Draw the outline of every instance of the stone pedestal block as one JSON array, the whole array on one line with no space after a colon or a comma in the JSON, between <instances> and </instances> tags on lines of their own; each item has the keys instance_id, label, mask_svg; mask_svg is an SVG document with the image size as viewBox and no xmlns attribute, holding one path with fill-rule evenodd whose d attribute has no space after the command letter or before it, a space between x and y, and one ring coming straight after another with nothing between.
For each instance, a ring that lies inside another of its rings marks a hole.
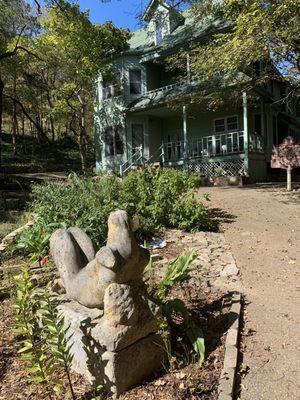
<instances>
[{"instance_id":1,"label":"stone pedestal block","mask_svg":"<svg viewBox=\"0 0 300 400\"><path fill-rule=\"evenodd\" d=\"M64 303L60 306L60 310L64 315L66 327L69 327L68 332L69 339L72 344L73 363L72 366L73 370L82 375L91 383L104 386L108 393L112 395L116 398L119 394L136 385L162 367L165 359L165 354L164 345L161 337L153 331L158 327L152 322L144 325L142 330L135 327L135 333L123 336L122 332L119 336L128 339L127 345L123 339L121 347L116 339L118 336L118 327L115 332L111 330L111 338L106 330L106 325L102 310L96 309L90 309L83 306L74 301Z\"/></svg>"}]
</instances>

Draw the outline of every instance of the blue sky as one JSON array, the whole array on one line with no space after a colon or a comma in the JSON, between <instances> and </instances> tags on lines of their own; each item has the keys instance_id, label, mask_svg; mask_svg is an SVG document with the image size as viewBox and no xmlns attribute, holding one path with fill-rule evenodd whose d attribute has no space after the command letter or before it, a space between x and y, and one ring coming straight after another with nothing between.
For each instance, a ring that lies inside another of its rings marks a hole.
<instances>
[{"instance_id":1,"label":"blue sky","mask_svg":"<svg viewBox=\"0 0 300 400\"><path fill-rule=\"evenodd\" d=\"M93 22L97 22L101 23L110 20L114 22L118 27L129 28L132 30L138 29L138 20L136 17L136 15L141 13L141 10L145 8L148 4L148 0L111 0L108 2L101 2L101 0L79 0L79 5L80 3L82 9L90 9L90 17Z\"/></svg>"},{"instance_id":2,"label":"blue sky","mask_svg":"<svg viewBox=\"0 0 300 400\"><path fill-rule=\"evenodd\" d=\"M113 21L116 26L124 28L128 28L132 30L135 30L139 28L139 21L136 16L141 14L142 10L144 10L148 4L149 0L103 0L105 1L97 0L76 0L80 5L82 10L90 9L90 18L92 22L97 23L102 23L108 21ZM34 0L27 0L29 4L33 4ZM43 0L41 0L41 4L43 4Z\"/></svg>"}]
</instances>

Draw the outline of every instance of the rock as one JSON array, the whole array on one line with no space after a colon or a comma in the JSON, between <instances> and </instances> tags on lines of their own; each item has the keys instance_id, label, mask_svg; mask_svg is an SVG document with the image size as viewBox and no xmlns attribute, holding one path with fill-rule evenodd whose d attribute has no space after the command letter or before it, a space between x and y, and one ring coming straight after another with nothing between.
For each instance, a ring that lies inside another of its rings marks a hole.
<instances>
[{"instance_id":1,"label":"rock","mask_svg":"<svg viewBox=\"0 0 300 400\"><path fill-rule=\"evenodd\" d=\"M223 268L220 273L220 276L223 277L235 276L238 275L239 271L235 263L232 263Z\"/></svg>"}]
</instances>

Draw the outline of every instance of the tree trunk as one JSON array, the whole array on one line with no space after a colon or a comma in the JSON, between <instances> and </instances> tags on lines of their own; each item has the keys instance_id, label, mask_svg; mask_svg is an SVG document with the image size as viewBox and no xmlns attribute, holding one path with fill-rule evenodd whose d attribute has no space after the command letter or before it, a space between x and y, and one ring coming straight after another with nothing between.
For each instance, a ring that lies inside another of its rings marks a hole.
<instances>
[{"instance_id":1,"label":"tree trunk","mask_svg":"<svg viewBox=\"0 0 300 400\"><path fill-rule=\"evenodd\" d=\"M86 145L87 141L86 136L86 106L84 102L82 100L81 96L78 96L79 101L81 105L80 112L80 125L78 142L79 146L79 150L80 154L82 171L86 171Z\"/></svg>"},{"instance_id":2,"label":"tree trunk","mask_svg":"<svg viewBox=\"0 0 300 400\"><path fill-rule=\"evenodd\" d=\"M291 170L289 167L287 170L287 191L291 191L292 189L292 183L291 174Z\"/></svg>"},{"instance_id":3,"label":"tree trunk","mask_svg":"<svg viewBox=\"0 0 300 400\"><path fill-rule=\"evenodd\" d=\"M17 125L17 105L15 100L13 100L13 118L12 135L13 153L14 157L16 154L16 143ZM14 98L16 98L16 78L14 75L13 82L13 86Z\"/></svg>"},{"instance_id":4,"label":"tree trunk","mask_svg":"<svg viewBox=\"0 0 300 400\"><path fill-rule=\"evenodd\" d=\"M3 108L3 99L4 83L0 76L0 167L2 164L2 143L1 145L2 137L2 126Z\"/></svg>"},{"instance_id":5,"label":"tree trunk","mask_svg":"<svg viewBox=\"0 0 300 400\"><path fill-rule=\"evenodd\" d=\"M25 118L23 113L22 115L22 136L26 135L25 134Z\"/></svg>"},{"instance_id":6,"label":"tree trunk","mask_svg":"<svg viewBox=\"0 0 300 400\"><path fill-rule=\"evenodd\" d=\"M54 117L50 116L50 125L51 129L52 143L56 142L55 141L55 130L53 118Z\"/></svg>"}]
</instances>

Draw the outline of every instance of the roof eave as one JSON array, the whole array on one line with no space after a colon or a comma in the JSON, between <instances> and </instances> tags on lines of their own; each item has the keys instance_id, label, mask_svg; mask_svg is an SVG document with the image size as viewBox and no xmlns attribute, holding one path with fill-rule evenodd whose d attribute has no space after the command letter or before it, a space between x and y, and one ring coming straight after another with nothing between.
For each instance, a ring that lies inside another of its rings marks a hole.
<instances>
[{"instance_id":1,"label":"roof eave","mask_svg":"<svg viewBox=\"0 0 300 400\"><path fill-rule=\"evenodd\" d=\"M156 2L163 6L164 7L169 10L171 9L171 6L170 6L162 0L151 0L151 1L147 7L147 8L144 14L143 15L142 19L147 22L148 22L151 20L152 16L152 9L154 5Z\"/></svg>"}]
</instances>

